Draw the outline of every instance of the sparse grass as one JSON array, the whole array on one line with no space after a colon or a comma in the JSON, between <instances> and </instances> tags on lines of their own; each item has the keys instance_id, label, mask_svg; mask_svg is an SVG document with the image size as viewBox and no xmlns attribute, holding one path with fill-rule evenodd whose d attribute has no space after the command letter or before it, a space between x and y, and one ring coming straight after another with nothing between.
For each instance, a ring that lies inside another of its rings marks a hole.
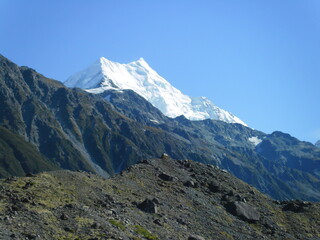
<instances>
[{"instance_id":1,"label":"sparse grass","mask_svg":"<svg viewBox=\"0 0 320 240\"><path fill-rule=\"evenodd\" d=\"M141 180L139 179L135 179L135 181L140 187L144 188L145 187L145 183Z\"/></svg>"},{"instance_id":2,"label":"sparse grass","mask_svg":"<svg viewBox=\"0 0 320 240\"><path fill-rule=\"evenodd\" d=\"M0 213L4 213L7 205L5 202L1 201L0 202Z\"/></svg>"},{"instance_id":3,"label":"sparse grass","mask_svg":"<svg viewBox=\"0 0 320 240\"><path fill-rule=\"evenodd\" d=\"M53 176L46 173L42 174L41 174L39 180L33 185L37 185L37 186L38 191L34 192L35 198L35 200L39 203L49 208L54 208L68 203L72 203L74 202L74 198L72 190L65 187L59 186L61 185L56 184L56 181ZM41 191L38 190L40 189Z\"/></svg>"},{"instance_id":4,"label":"sparse grass","mask_svg":"<svg viewBox=\"0 0 320 240\"><path fill-rule=\"evenodd\" d=\"M233 236L226 232L222 231L218 233L221 233L219 234L225 237L227 239L234 239Z\"/></svg>"},{"instance_id":5,"label":"sparse grass","mask_svg":"<svg viewBox=\"0 0 320 240\"><path fill-rule=\"evenodd\" d=\"M157 237L141 226L139 225L134 225L134 231L138 234L149 240L160 240Z\"/></svg>"},{"instance_id":6,"label":"sparse grass","mask_svg":"<svg viewBox=\"0 0 320 240\"><path fill-rule=\"evenodd\" d=\"M13 189L18 190L19 190L24 187L26 183L25 178L17 178L16 180L10 183L10 185Z\"/></svg>"},{"instance_id":7,"label":"sparse grass","mask_svg":"<svg viewBox=\"0 0 320 240\"><path fill-rule=\"evenodd\" d=\"M111 220L108 220L111 224L117 227L123 231L124 231L126 227L125 227L124 223L121 222L114 219L109 219Z\"/></svg>"},{"instance_id":8,"label":"sparse grass","mask_svg":"<svg viewBox=\"0 0 320 240\"><path fill-rule=\"evenodd\" d=\"M231 217L229 217L231 216L226 214L223 216L226 223L230 224L234 222L233 218Z\"/></svg>"},{"instance_id":9,"label":"sparse grass","mask_svg":"<svg viewBox=\"0 0 320 240\"><path fill-rule=\"evenodd\" d=\"M71 233L69 233L67 234L53 237L55 238L53 239L62 240L80 240L80 238Z\"/></svg>"},{"instance_id":10,"label":"sparse grass","mask_svg":"<svg viewBox=\"0 0 320 240\"><path fill-rule=\"evenodd\" d=\"M84 227L92 225L94 222L94 220L89 218L86 218L78 216L74 219L77 221L79 227Z\"/></svg>"}]
</instances>

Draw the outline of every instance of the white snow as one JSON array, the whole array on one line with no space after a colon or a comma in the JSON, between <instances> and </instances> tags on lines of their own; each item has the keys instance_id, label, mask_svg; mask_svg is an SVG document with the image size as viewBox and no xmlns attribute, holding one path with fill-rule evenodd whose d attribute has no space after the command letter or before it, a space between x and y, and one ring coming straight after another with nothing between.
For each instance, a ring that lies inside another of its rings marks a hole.
<instances>
[{"instance_id":1,"label":"white snow","mask_svg":"<svg viewBox=\"0 0 320 240\"><path fill-rule=\"evenodd\" d=\"M215 119L224 121L230 123L238 123L247 126L242 120L230 113L218 107L205 97L190 97L184 94L179 90L175 88L166 80L150 67L146 61L142 58L136 61L126 64L122 64L114 62L102 57L86 69L68 78L64 83L67 87L79 87L91 93L99 94L106 90L113 89L121 90L130 89L142 96L166 115L170 117L176 117L182 115L191 120Z\"/></svg>"},{"instance_id":2,"label":"white snow","mask_svg":"<svg viewBox=\"0 0 320 240\"><path fill-rule=\"evenodd\" d=\"M262 140L255 136L253 137L248 138L249 141L256 146L260 143L262 142Z\"/></svg>"},{"instance_id":3,"label":"white snow","mask_svg":"<svg viewBox=\"0 0 320 240\"><path fill-rule=\"evenodd\" d=\"M152 119L150 119L150 121L156 124L160 124L160 122L156 120Z\"/></svg>"}]
</instances>

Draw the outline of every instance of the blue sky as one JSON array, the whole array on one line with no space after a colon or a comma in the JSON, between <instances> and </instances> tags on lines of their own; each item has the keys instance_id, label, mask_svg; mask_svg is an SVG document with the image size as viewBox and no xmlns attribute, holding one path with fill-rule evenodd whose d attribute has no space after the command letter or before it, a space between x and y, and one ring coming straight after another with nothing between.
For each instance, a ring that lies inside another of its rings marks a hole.
<instances>
[{"instance_id":1,"label":"blue sky","mask_svg":"<svg viewBox=\"0 0 320 240\"><path fill-rule=\"evenodd\" d=\"M206 96L220 107L233 113L253 128L269 133L278 130L289 133L299 139L314 142L320 138L320 1L316 0L194 0L159 1L141 0L86 0L58 0L54 1L38 0L0 0L0 53L20 65L26 65L49 77L59 80L64 80L70 75L86 67L101 56L117 62L127 63L142 57L161 75L184 93L193 96Z\"/></svg>"}]
</instances>

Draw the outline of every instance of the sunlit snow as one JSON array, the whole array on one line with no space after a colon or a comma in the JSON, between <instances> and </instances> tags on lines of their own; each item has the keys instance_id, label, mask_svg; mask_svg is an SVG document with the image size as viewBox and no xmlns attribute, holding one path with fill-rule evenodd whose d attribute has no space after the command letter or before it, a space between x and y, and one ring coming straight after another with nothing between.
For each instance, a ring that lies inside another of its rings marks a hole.
<instances>
[{"instance_id":1,"label":"sunlit snow","mask_svg":"<svg viewBox=\"0 0 320 240\"><path fill-rule=\"evenodd\" d=\"M249 141L256 146L260 143L262 142L262 140L255 136L256 137L252 137L248 138Z\"/></svg>"},{"instance_id":2,"label":"sunlit snow","mask_svg":"<svg viewBox=\"0 0 320 240\"><path fill-rule=\"evenodd\" d=\"M215 119L224 121L230 123L238 123L247 126L242 120L230 113L218 107L205 97L190 97L184 94L179 90L175 88L148 65L148 63L142 58L136 61L126 64L122 64L108 60L102 57L97 61L86 69L70 77L64 82L67 87L78 87L84 89L89 92L97 94L101 93L106 90L115 89L131 89L143 97L165 114L166 116L175 117L182 115L191 120Z\"/></svg>"}]
</instances>

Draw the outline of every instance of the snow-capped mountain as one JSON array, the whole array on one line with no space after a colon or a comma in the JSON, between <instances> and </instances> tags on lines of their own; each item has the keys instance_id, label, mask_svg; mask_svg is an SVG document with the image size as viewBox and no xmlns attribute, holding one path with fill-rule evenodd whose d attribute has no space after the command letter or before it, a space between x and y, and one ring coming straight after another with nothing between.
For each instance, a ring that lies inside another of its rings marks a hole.
<instances>
[{"instance_id":1,"label":"snow-capped mountain","mask_svg":"<svg viewBox=\"0 0 320 240\"><path fill-rule=\"evenodd\" d=\"M191 120L215 119L224 121L230 123L239 123L247 126L242 120L230 113L218 107L205 97L190 97L184 94L179 90L175 88L148 65L148 63L142 58L136 61L126 64L122 64L111 61L101 56L100 59L84 70L69 77L64 83L67 87L76 87L84 89L88 92L98 94L111 89L119 90L130 89L134 91L143 97L169 117L176 117L182 115Z\"/></svg>"}]
</instances>

